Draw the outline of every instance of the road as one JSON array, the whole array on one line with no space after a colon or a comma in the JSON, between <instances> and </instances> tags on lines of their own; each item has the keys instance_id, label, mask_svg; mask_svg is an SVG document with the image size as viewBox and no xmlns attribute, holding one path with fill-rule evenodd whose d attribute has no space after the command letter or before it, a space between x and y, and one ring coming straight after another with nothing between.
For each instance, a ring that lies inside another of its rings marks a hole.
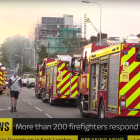
<instances>
[{"instance_id":1,"label":"road","mask_svg":"<svg viewBox=\"0 0 140 140\"><path fill-rule=\"evenodd\" d=\"M81 118L80 114L79 109L78 109L73 105L68 103L61 105L50 106L48 102L42 102L42 100L35 97L34 89L29 89L27 88L25 86L20 94L18 101L17 112L12 113L10 112L11 104L10 106L11 100L10 102L10 97L6 96L7 95L0 96L0 118Z\"/></svg>"}]
</instances>

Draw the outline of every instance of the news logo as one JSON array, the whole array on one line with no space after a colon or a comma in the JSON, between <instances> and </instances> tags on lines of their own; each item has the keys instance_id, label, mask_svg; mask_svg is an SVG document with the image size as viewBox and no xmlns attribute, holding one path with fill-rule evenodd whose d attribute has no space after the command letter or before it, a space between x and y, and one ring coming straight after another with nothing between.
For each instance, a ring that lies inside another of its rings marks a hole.
<instances>
[{"instance_id":1,"label":"news logo","mask_svg":"<svg viewBox=\"0 0 140 140\"><path fill-rule=\"evenodd\" d=\"M13 128L12 119L0 119L0 135L12 135L12 132Z\"/></svg>"}]
</instances>

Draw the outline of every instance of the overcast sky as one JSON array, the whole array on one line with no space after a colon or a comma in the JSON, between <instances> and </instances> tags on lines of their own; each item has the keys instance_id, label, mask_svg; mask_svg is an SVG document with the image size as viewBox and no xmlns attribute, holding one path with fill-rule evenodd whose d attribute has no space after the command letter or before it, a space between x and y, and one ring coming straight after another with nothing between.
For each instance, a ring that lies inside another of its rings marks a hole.
<instances>
[{"instance_id":1,"label":"overcast sky","mask_svg":"<svg viewBox=\"0 0 140 140\"><path fill-rule=\"evenodd\" d=\"M74 15L74 23L75 25L80 24L80 20L81 21L83 25L84 19L84 14L86 13L88 18L90 18L93 24L100 30L100 8L97 4L91 3L83 3L79 0L0 0L0 44L2 44L5 39L9 36L17 35L18 34L23 36L28 37L28 34L33 32L34 30L35 25L39 19L43 16L61 17L64 15L62 14L67 14ZM99 2L102 7L102 32L108 34L108 38L110 36L121 37L125 37L130 34L134 34L136 35L140 33L140 1L138 0L94 0L94 2ZM88 38L92 35L97 35L97 33L93 27L88 23L87 26L87 38Z\"/></svg>"}]
</instances>

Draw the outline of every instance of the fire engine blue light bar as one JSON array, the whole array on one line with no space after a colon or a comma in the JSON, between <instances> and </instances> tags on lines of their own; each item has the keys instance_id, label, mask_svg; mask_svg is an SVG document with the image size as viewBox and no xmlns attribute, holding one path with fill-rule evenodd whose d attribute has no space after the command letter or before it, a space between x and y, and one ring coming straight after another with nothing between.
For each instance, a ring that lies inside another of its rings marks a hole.
<instances>
[{"instance_id":1,"label":"fire engine blue light bar","mask_svg":"<svg viewBox=\"0 0 140 140\"><path fill-rule=\"evenodd\" d=\"M123 53L124 55L129 53L125 51Z\"/></svg>"}]
</instances>

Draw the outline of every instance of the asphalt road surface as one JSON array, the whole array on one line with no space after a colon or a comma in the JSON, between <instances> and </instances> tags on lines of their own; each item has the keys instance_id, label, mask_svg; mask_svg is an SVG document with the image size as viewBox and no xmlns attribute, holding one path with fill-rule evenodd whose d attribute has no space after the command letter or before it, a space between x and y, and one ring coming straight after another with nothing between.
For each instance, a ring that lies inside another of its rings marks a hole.
<instances>
[{"instance_id":1,"label":"asphalt road surface","mask_svg":"<svg viewBox=\"0 0 140 140\"><path fill-rule=\"evenodd\" d=\"M81 118L79 109L76 108L75 105L68 103L64 103L66 104L60 105L51 106L50 107L49 102L42 102L42 100L35 97L34 89L31 89L24 87L21 93L20 94L18 101L17 110L17 112L13 112L13 113L10 112L11 104L10 97L6 96L7 95L0 96L0 118Z\"/></svg>"}]
</instances>

